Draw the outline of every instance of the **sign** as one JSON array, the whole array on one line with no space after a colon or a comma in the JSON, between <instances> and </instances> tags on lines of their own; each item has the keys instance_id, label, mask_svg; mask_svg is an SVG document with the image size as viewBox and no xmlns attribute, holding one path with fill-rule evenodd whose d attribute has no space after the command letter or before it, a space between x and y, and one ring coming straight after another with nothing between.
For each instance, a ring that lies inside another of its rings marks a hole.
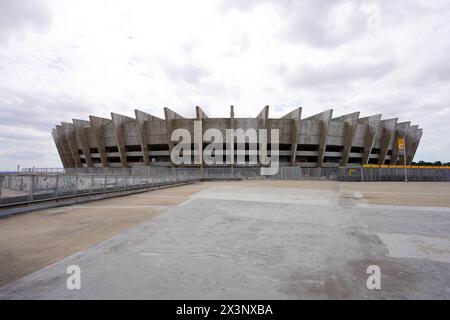
<instances>
[{"instance_id":1,"label":"sign","mask_svg":"<svg viewBox=\"0 0 450 320\"><path fill-rule=\"evenodd\" d=\"M398 149L400 150L404 150L405 148L405 142L404 138L398 138Z\"/></svg>"}]
</instances>

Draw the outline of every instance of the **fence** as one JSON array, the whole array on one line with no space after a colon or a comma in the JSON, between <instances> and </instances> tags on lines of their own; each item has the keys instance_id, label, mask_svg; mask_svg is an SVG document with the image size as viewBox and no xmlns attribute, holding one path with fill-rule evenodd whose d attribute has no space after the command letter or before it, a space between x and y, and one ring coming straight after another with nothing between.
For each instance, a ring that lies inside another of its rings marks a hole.
<instances>
[{"instance_id":1,"label":"fence","mask_svg":"<svg viewBox=\"0 0 450 320\"><path fill-rule=\"evenodd\" d=\"M83 168L65 169L65 173L60 173L52 169L44 173L22 174L10 174L0 175L0 205L15 203L93 193L125 190L148 187L166 185L203 180L255 179L262 178L273 180L327 180L350 181L405 181L405 168L354 167L325 168L281 167L276 175L261 177L259 167L240 167L236 168L226 167L218 168L210 167L206 168L160 167L106 168ZM407 171L408 181L450 181L450 168L419 168L408 167Z\"/></svg>"},{"instance_id":2,"label":"fence","mask_svg":"<svg viewBox=\"0 0 450 320\"><path fill-rule=\"evenodd\" d=\"M121 191L142 188L163 186L187 182L199 181L202 177L194 172L188 173L177 172L176 174L170 174L163 172L156 172L152 176L122 175L109 175L105 174L101 175L89 174L64 174L4 175L0 176L0 205L26 202L37 200L42 200L87 194L102 193L112 191Z\"/></svg>"},{"instance_id":3,"label":"fence","mask_svg":"<svg viewBox=\"0 0 450 320\"><path fill-rule=\"evenodd\" d=\"M25 174L29 173L33 174L37 173L48 174L59 174L63 173L74 174L115 174L130 175L132 172L132 168L112 168L90 167L84 167L82 168L22 168L20 173Z\"/></svg>"},{"instance_id":4,"label":"fence","mask_svg":"<svg viewBox=\"0 0 450 320\"><path fill-rule=\"evenodd\" d=\"M0 175L0 204L7 204L49 199L62 197L102 192L123 190L164 185L203 180L211 180L256 179L261 178L259 167L210 167L206 168L162 167L152 167L136 167L123 169L119 168L81 168L65 169L65 173L61 173L57 170L52 169L47 171L39 169L32 174L20 174ZM281 167L277 175L264 177L273 180L325 179L336 179L337 173L337 168L315 168Z\"/></svg>"},{"instance_id":5,"label":"fence","mask_svg":"<svg viewBox=\"0 0 450 320\"><path fill-rule=\"evenodd\" d=\"M405 181L405 174L408 181L420 181L441 182L450 181L450 168L426 168L410 167L404 168L397 167L393 168L373 167L341 167L338 171L337 181L364 181L368 182L383 181Z\"/></svg>"},{"instance_id":6,"label":"fence","mask_svg":"<svg viewBox=\"0 0 450 320\"><path fill-rule=\"evenodd\" d=\"M281 167L276 175L266 177L267 179L276 180L337 180L337 172L338 168L314 168L292 167Z\"/></svg>"}]
</instances>

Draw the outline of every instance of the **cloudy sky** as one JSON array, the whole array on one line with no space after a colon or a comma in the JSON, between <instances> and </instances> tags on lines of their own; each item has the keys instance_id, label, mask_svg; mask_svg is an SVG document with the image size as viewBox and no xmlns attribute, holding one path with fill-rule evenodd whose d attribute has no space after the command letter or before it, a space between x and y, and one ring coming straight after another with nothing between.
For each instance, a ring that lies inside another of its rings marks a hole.
<instances>
[{"instance_id":1,"label":"cloudy sky","mask_svg":"<svg viewBox=\"0 0 450 320\"><path fill-rule=\"evenodd\" d=\"M289 1L225 0L187 1L27 0L0 0L0 169L13 169L19 164L23 167L61 167L50 131L55 124L75 118L87 119L90 114L108 117L112 111L132 116L135 107L161 117L165 106L187 116L194 116L194 105L201 105L210 116L228 116L230 104L235 106L236 117L256 116L264 105L271 105L270 117L278 117L298 106L302 106L304 117L333 107L335 116L359 110L362 117L382 112L384 118L394 117L420 125L425 130L415 160L450 160L450 133L448 121L450 116L450 1L337 1L333 0Z\"/></svg>"}]
</instances>

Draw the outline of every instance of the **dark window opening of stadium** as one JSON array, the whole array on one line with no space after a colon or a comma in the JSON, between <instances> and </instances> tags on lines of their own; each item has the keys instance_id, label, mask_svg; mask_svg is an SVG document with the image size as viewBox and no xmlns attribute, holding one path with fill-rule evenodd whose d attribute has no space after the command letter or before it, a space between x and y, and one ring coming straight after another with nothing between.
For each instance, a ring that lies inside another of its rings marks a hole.
<instances>
[{"instance_id":1,"label":"dark window opening of stadium","mask_svg":"<svg viewBox=\"0 0 450 320\"><path fill-rule=\"evenodd\" d=\"M106 152L110 153L119 152L119 151L117 146L108 146L106 147L105 148Z\"/></svg>"},{"instance_id":2,"label":"dark window opening of stadium","mask_svg":"<svg viewBox=\"0 0 450 320\"><path fill-rule=\"evenodd\" d=\"M326 156L328 157L324 157L324 163L340 163L341 161L341 157L330 157Z\"/></svg>"},{"instance_id":3,"label":"dark window opening of stadium","mask_svg":"<svg viewBox=\"0 0 450 320\"><path fill-rule=\"evenodd\" d=\"M364 151L364 147L351 147L350 153L363 153Z\"/></svg>"},{"instance_id":4,"label":"dark window opening of stadium","mask_svg":"<svg viewBox=\"0 0 450 320\"><path fill-rule=\"evenodd\" d=\"M168 162L170 161L170 157L168 156L152 156L154 157L150 157L150 162Z\"/></svg>"},{"instance_id":5,"label":"dark window opening of stadium","mask_svg":"<svg viewBox=\"0 0 450 320\"><path fill-rule=\"evenodd\" d=\"M302 163L309 162L313 163L317 162L318 158L317 156L301 156L296 158L296 162L298 162Z\"/></svg>"},{"instance_id":6,"label":"dark window opening of stadium","mask_svg":"<svg viewBox=\"0 0 450 320\"><path fill-rule=\"evenodd\" d=\"M325 152L342 152L343 150L343 146L333 145L327 145L326 148Z\"/></svg>"},{"instance_id":7,"label":"dark window opening of stadium","mask_svg":"<svg viewBox=\"0 0 450 320\"><path fill-rule=\"evenodd\" d=\"M148 146L148 150L151 151L169 151L169 145L167 144L149 144Z\"/></svg>"},{"instance_id":8,"label":"dark window opening of stadium","mask_svg":"<svg viewBox=\"0 0 450 320\"><path fill-rule=\"evenodd\" d=\"M126 157L127 161L128 162L132 162L130 163L137 162L143 162L143 157L141 156L128 156Z\"/></svg>"},{"instance_id":9,"label":"dark window opening of stadium","mask_svg":"<svg viewBox=\"0 0 450 320\"><path fill-rule=\"evenodd\" d=\"M318 151L319 146L318 145L310 144L300 144L297 146L297 150L300 151Z\"/></svg>"},{"instance_id":10,"label":"dark window opening of stadium","mask_svg":"<svg viewBox=\"0 0 450 320\"><path fill-rule=\"evenodd\" d=\"M291 156L279 156L279 162L283 163L284 162L291 162Z\"/></svg>"},{"instance_id":11,"label":"dark window opening of stadium","mask_svg":"<svg viewBox=\"0 0 450 320\"><path fill-rule=\"evenodd\" d=\"M350 157L348 161L349 164L361 164L362 162L362 158L352 157Z\"/></svg>"},{"instance_id":12,"label":"dark window opening of stadium","mask_svg":"<svg viewBox=\"0 0 450 320\"><path fill-rule=\"evenodd\" d=\"M127 152L140 152L141 150L141 146L139 145L129 145L125 146L126 153Z\"/></svg>"}]
</instances>

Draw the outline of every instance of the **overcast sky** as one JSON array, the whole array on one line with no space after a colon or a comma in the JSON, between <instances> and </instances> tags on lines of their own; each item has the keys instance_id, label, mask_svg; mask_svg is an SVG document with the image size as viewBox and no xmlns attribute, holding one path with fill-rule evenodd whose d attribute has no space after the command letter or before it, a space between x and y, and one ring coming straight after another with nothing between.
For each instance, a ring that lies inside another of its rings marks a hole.
<instances>
[{"instance_id":1,"label":"overcast sky","mask_svg":"<svg viewBox=\"0 0 450 320\"><path fill-rule=\"evenodd\" d=\"M163 117L163 107L168 107L185 116L194 116L194 105L200 105L211 116L229 116L229 105L234 105L237 117L256 116L264 105L271 105L270 117L279 117L298 106L303 106L304 117L333 107L335 116L357 111L363 116L382 113L384 118L398 117L400 121L410 121L425 129L415 160L450 160L450 132L448 122L450 115L450 1L316 1L211 1L102 1L98 0L76 1L0 0L0 169L13 169L19 164L23 167L62 167L51 135L51 128L62 121L70 121L74 118L87 119L90 114L109 118L111 111L133 116L135 108Z\"/></svg>"}]
</instances>

